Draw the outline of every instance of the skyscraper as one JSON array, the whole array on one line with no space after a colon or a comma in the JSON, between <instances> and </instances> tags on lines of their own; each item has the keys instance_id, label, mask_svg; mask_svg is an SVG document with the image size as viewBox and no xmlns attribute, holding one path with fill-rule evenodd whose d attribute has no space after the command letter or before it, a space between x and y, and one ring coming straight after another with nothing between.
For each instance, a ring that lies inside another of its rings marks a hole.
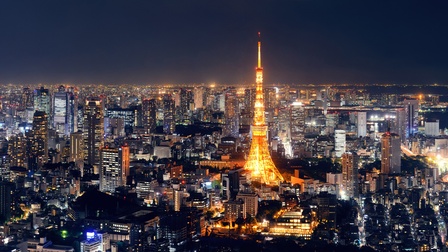
<instances>
[{"instance_id":1,"label":"skyscraper","mask_svg":"<svg viewBox=\"0 0 448 252\"><path fill-rule=\"evenodd\" d=\"M175 129L175 120L174 116L175 112L175 103L171 95L164 95L163 100L163 116L164 114L163 123L163 132L166 134L170 134L174 133Z\"/></svg>"},{"instance_id":2,"label":"skyscraper","mask_svg":"<svg viewBox=\"0 0 448 252\"><path fill-rule=\"evenodd\" d=\"M406 115L406 139L418 132L418 117L419 101L417 100L404 100L404 107Z\"/></svg>"},{"instance_id":3,"label":"skyscraper","mask_svg":"<svg viewBox=\"0 0 448 252\"><path fill-rule=\"evenodd\" d=\"M69 157L70 162L75 162L79 167L84 161L84 143L83 136L82 132L74 132L70 134L70 159Z\"/></svg>"},{"instance_id":4,"label":"skyscraper","mask_svg":"<svg viewBox=\"0 0 448 252\"><path fill-rule=\"evenodd\" d=\"M280 174L272 160L269 150L267 139L267 126L265 123L265 115L263 93L263 69L261 65L261 42L259 39L258 44L258 65L256 69L256 96L254 108L254 119L252 127L251 125L252 137L250 150L244 169L248 171L252 180L256 180L268 184L276 184L281 181L284 181L282 175Z\"/></svg>"},{"instance_id":5,"label":"skyscraper","mask_svg":"<svg viewBox=\"0 0 448 252\"><path fill-rule=\"evenodd\" d=\"M365 137L367 134L367 117L366 112L365 112L360 111L356 112L357 119L356 121L357 133L357 137Z\"/></svg>"},{"instance_id":6,"label":"skyscraper","mask_svg":"<svg viewBox=\"0 0 448 252\"><path fill-rule=\"evenodd\" d=\"M11 158L10 161L10 166L26 167L27 166L26 159L26 139L22 133L21 133L14 136L11 136L9 140L8 147L8 153Z\"/></svg>"},{"instance_id":7,"label":"skyscraper","mask_svg":"<svg viewBox=\"0 0 448 252\"><path fill-rule=\"evenodd\" d=\"M381 140L381 173L386 174L395 174L401 172L401 146L400 137L396 134L388 131L382 135Z\"/></svg>"},{"instance_id":8,"label":"skyscraper","mask_svg":"<svg viewBox=\"0 0 448 252\"><path fill-rule=\"evenodd\" d=\"M8 221L11 217L11 211L13 207L12 200L12 195L14 188L14 184L10 182L4 181L0 181L0 220L2 221ZM3 222L1 223L3 226Z\"/></svg>"},{"instance_id":9,"label":"skyscraper","mask_svg":"<svg viewBox=\"0 0 448 252\"><path fill-rule=\"evenodd\" d=\"M122 146L118 148L111 148L105 147L101 149L100 168L100 190L104 192L114 192L117 187L125 186L127 177L129 175L130 159L130 150L129 146Z\"/></svg>"},{"instance_id":10,"label":"skyscraper","mask_svg":"<svg viewBox=\"0 0 448 252\"><path fill-rule=\"evenodd\" d=\"M143 125L148 129L150 133L154 132L156 128L157 118L157 100L155 99L144 99L142 102L143 116L143 120L144 124Z\"/></svg>"},{"instance_id":11,"label":"skyscraper","mask_svg":"<svg viewBox=\"0 0 448 252\"><path fill-rule=\"evenodd\" d=\"M23 89L22 98L20 104L20 108L21 110L25 110L27 108L32 108L34 105L33 96L33 92L27 87Z\"/></svg>"},{"instance_id":12,"label":"skyscraper","mask_svg":"<svg viewBox=\"0 0 448 252\"><path fill-rule=\"evenodd\" d=\"M342 155L346 150L346 131L344 130L335 130L335 156L337 157L341 157Z\"/></svg>"},{"instance_id":13,"label":"skyscraper","mask_svg":"<svg viewBox=\"0 0 448 252\"><path fill-rule=\"evenodd\" d=\"M98 165L100 160L99 150L102 145L103 147L104 128L104 124L103 105L101 99L97 98L91 98L86 100L84 111L84 126L83 130L84 140L84 148L85 152L84 154L85 162L92 165ZM94 173L98 175L98 170L94 168Z\"/></svg>"},{"instance_id":14,"label":"skyscraper","mask_svg":"<svg viewBox=\"0 0 448 252\"><path fill-rule=\"evenodd\" d=\"M54 93L53 116L53 126L59 136L67 135L70 133L70 129L68 127L68 120L69 100L69 96L67 92L66 91L64 86L60 86L58 90L58 92Z\"/></svg>"},{"instance_id":15,"label":"skyscraper","mask_svg":"<svg viewBox=\"0 0 448 252\"><path fill-rule=\"evenodd\" d=\"M180 115L179 118L182 123L189 123L191 116L192 111L194 108L194 99L192 90L184 88L181 88L180 93L180 98L179 111Z\"/></svg>"},{"instance_id":16,"label":"skyscraper","mask_svg":"<svg viewBox=\"0 0 448 252\"><path fill-rule=\"evenodd\" d=\"M37 111L42 111L46 113L48 117L49 116L51 111L51 98L49 90L44 88L45 87L42 87L39 89L34 90L33 98L34 104L34 110Z\"/></svg>"},{"instance_id":17,"label":"skyscraper","mask_svg":"<svg viewBox=\"0 0 448 252\"><path fill-rule=\"evenodd\" d=\"M233 87L232 89L228 90L225 95L225 120L226 120L224 132L223 132L225 136L227 136L238 137L239 131L239 120L238 105L238 101L236 95L236 91Z\"/></svg>"},{"instance_id":18,"label":"skyscraper","mask_svg":"<svg viewBox=\"0 0 448 252\"><path fill-rule=\"evenodd\" d=\"M49 123L47 114L43 111L35 111L33 118L32 134L31 147L31 163L35 165L37 164L37 167L33 167L32 169L42 166L43 164L47 162L48 154L48 125ZM27 167L30 168L32 167Z\"/></svg>"},{"instance_id":19,"label":"skyscraper","mask_svg":"<svg viewBox=\"0 0 448 252\"><path fill-rule=\"evenodd\" d=\"M346 196L350 198L351 197L357 197L358 195L358 155L355 153L349 152L345 152L342 156L342 186Z\"/></svg>"},{"instance_id":20,"label":"skyscraper","mask_svg":"<svg viewBox=\"0 0 448 252\"><path fill-rule=\"evenodd\" d=\"M291 104L290 109L290 123L291 139L294 141L300 141L304 140L305 130L305 113L304 106L299 102L295 102Z\"/></svg>"}]
</instances>

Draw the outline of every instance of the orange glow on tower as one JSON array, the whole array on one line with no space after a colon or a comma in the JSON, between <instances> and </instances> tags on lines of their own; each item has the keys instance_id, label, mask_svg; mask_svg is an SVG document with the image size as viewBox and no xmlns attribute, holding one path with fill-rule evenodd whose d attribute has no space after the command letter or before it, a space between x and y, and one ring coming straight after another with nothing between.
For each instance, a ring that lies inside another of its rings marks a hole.
<instances>
[{"instance_id":1,"label":"orange glow on tower","mask_svg":"<svg viewBox=\"0 0 448 252\"><path fill-rule=\"evenodd\" d=\"M251 146L247 160L244 169L248 171L251 179L270 185L276 184L280 181L283 181L283 178L274 164L270 155L267 139L267 127L265 123L264 96L263 98L263 69L261 65L261 50L260 31L258 34L259 38L258 45L258 64L256 70L256 93L254 109L254 119L252 127L251 125L252 137Z\"/></svg>"}]
</instances>

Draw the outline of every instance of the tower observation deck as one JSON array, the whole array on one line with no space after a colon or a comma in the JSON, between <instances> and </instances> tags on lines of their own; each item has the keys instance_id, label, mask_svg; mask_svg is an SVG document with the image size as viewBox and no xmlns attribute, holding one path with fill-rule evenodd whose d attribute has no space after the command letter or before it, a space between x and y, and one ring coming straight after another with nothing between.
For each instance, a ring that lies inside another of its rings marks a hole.
<instances>
[{"instance_id":1,"label":"tower observation deck","mask_svg":"<svg viewBox=\"0 0 448 252\"><path fill-rule=\"evenodd\" d=\"M263 69L261 63L261 48L260 33L258 33L259 38L258 45L258 63L256 69L256 94L254 108L254 118L252 126L251 124L252 139L249 154L246 162L244 168L250 176L250 180L257 181L270 185L278 184L279 181L283 181L283 178L273 162L270 154L267 139L267 126L265 122L264 97L263 96Z\"/></svg>"}]
</instances>

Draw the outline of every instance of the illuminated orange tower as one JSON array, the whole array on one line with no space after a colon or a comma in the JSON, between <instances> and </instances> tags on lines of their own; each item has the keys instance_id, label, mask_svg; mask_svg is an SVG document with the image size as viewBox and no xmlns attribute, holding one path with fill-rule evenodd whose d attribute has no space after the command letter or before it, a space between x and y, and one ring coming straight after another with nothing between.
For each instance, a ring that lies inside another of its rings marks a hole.
<instances>
[{"instance_id":1,"label":"illuminated orange tower","mask_svg":"<svg viewBox=\"0 0 448 252\"><path fill-rule=\"evenodd\" d=\"M265 116L263 92L263 69L261 65L261 50L260 31L258 34L259 38L258 45L258 64L256 70L256 95L254 109L254 116L253 125L251 126L252 138L250 150L244 169L250 173L251 180L259 181L266 184L276 184L284 179L273 162L269 151L267 139L267 127L265 123Z\"/></svg>"}]
</instances>

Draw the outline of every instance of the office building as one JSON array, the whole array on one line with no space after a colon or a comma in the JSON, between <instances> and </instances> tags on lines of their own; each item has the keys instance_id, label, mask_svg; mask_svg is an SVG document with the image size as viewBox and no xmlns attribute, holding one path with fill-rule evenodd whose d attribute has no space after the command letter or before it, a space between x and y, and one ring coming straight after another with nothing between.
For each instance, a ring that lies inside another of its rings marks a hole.
<instances>
[{"instance_id":1,"label":"office building","mask_svg":"<svg viewBox=\"0 0 448 252\"><path fill-rule=\"evenodd\" d=\"M386 174L396 174L401 173L401 145L400 138L397 134L388 132L382 135L381 140L381 173Z\"/></svg>"},{"instance_id":2,"label":"office building","mask_svg":"<svg viewBox=\"0 0 448 252\"><path fill-rule=\"evenodd\" d=\"M31 135L31 157L30 164L33 164L32 170L33 169L40 167L48 161L48 136L49 132L48 127L49 124L48 119L48 115L43 111L35 111L33 118L33 123Z\"/></svg>"},{"instance_id":3,"label":"office building","mask_svg":"<svg viewBox=\"0 0 448 252\"><path fill-rule=\"evenodd\" d=\"M367 134L367 117L366 112L359 111L357 112L356 113L356 123L357 133L357 137L365 137Z\"/></svg>"},{"instance_id":4,"label":"office building","mask_svg":"<svg viewBox=\"0 0 448 252\"><path fill-rule=\"evenodd\" d=\"M99 164L100 158L100 149L103 145L104 139L104 121L103 106L102 101L98 98L92 98L86 100L84 111L84 125L83 129L84 145L84 155L85 163L87 163L94 166ZM94 174L98 174L98 168L94 169Z\"/></svg>"},{"instance_id":5,"label":"office building","mask_svg":"<svg viewBox=\"0 0 448 252\"><path fill-rule=\"evenodd\" d=\"M100 190L104 192L114 192L117 187L126 186L127 177L129 176L130 160L130 150L129 146L122 146L118 148L113 148L105 147L100 150Z\"/></svg>"},{"instance_id":6,"label":"office building","mask_svg":"<svg viewBox=\"0 0 448 252\"><path fill-rule=\"evenodd\" d=\"M224 129L223 135L226 136L238 137L239 133L239 115L238 100L236 95L236 91L235 89L231 89L226 92L225 97L225 119L226 121Z\"/></svg>"},{"instance_id":7,"label":"office building","mask_svg":"<svg viewBox=\"0 0 448 252\"><path fill-rule=\"evenodd\" d=\"M237 201L240 200L244 202L243 209L243 218L247 218L248 215L254 217L257 215L258 211L258 200L259 198L257 194L252 192L246 191L241 191L237 194L236 199Z\"/></svg>"},{"instance_id":8,"label":"office building","mask_svg":"<svg viewBox=\"0 0 448 252\"><path fill-rule=\"evenodd\" d=\"M335 130L335 156L339 158L341 157L344 152L346 152L346 131L344 130Z\"/></svg>"},{"instance_id":9,"label":"office building","mask_svg":"<svg viewBox=\"0 0 448 252\"><path fill-rule=\"evenodd\" d=\"M425 134L428 136L439 136L440 134L439 124L439 120L429 120L425 121Z\"/></svg>"},{"instance_id":10,"label":"office building","mask_svg":"<svg viewBox=\"0 0 448 252\"><path fill-rule=\"evenodd\" d=\"M144 127L146 127L150 133L154 133L155 130L157 125L157 100L155 99L146 99L142 101L143 119L143 123Z\"/></svg>"},{"instance_id":11,"label":"office building","mask_svg":"<svg viewBox=\"0 0 448 252\"><path fill-rule=\"evenodd\" d=\"M163 132L166 134L170 134L174 133L175 129L175 103L171 95L164 95L163 100Z\"/></svg>"},{"instance_id":12,"label":"office building","mask_svg":"<svg viewBox=\"0 0 448 252\"><path fill-rule=\"evenodd\" d=\"M41 89L36 89L33 94L34 108L35 111L42 111L46 113L48 115L50 115L51 109L51 97L50 92L49 90L44 88L44 87L39 88Z\"/></svg>"},{"instance_id":13,"label":"office building","mask_svg":"<svg viewBox=\"0 0 448 252\"><path fill-rule=\"evenodd\" d=\"M404 100L403 104L404 104L405 113L406 119L405 124L406 122L406 139L418 132L418 117L419 101L417 100Z\"/></svg>"},{"instance_id":14,"label":"office building","mask_svg":"<svg viewBox=\"0 0 448 252\"><path fill-rule=\"evenodd\" d=\"M357 154L351 152L347 152L342 155L342 187L340 188L342 197L347 199L350 198L356 198L358 195L358 164L359 158Z\"/></svg>"}]
</instances>

